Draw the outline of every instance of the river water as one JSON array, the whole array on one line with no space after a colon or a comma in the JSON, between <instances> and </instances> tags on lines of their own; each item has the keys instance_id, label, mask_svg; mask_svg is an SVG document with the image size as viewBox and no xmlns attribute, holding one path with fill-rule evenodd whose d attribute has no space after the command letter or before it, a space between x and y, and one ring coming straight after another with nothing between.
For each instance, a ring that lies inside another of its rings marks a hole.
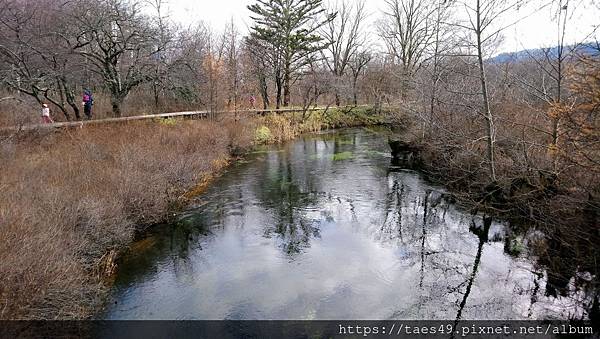
<instances>
[{"instance_id":1,"label":"river water","mask_svg":"<svg viewBox=\"0 0 600 339\"><path fill-rule=\"evenodd\" d=\"M255 152L244 162L233 166L174 224L160 226L144 239L139 241L121 262L112 295L112 301L100 317L107 319L221 319L318 320L337 319L493 319L535 319L549 317L564 317L572 311L564 300L545 296L545 273L524 255L516 258L504 252L504 224L493 222L486 237L472 229L485 229L483 219L458 208L444 189L427 183L419 173L393 167L384 135L368 129L353 129L307 136L286 144Z\"/></svg>"}]
</instances>

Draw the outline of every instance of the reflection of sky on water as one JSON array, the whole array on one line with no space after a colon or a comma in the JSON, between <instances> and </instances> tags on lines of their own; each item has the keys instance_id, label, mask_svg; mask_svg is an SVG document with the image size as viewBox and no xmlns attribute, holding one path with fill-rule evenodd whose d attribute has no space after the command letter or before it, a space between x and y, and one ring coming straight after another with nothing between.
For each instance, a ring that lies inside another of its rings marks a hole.
<instances>
[{"instance_id":1,"label":"reflection of sky on water","mask_svg":"<svg viewBox=\"0 0 600 339\"><path fill-rule=\"evenodd\" d=\"M473 218L451 205L442 190L428 186L417 174L410 172L390 172L384 139L377 135L357 131L309 137L287 145L284 151L259 154L252 162L232 168L201 198L202 206L185 214L177 225L161 227L152 238L154 245L133 254L122 264L114 295L116 303L108 308L106 316L113 319L454 319L469 283L479 243L479 238L468 230ZM462 313L464 319L498 319L539 317L547 314L554 301L537 292L537 301L531 306L535 275L532 264L523 259L515 259L505 254L502 242L484 243L480 264ZM493 224L489 239L501 238L503 225ZM333 161L333 154L352 151L352 159Z\"/></svg>"}]
</instances>

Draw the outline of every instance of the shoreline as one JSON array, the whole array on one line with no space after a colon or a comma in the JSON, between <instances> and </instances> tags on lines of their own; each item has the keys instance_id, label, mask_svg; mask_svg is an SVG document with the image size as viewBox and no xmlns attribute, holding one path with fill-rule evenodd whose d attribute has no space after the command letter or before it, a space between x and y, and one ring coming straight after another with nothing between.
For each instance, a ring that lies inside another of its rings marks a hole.
<instances>
[{"instance_id":1,"label":"shoreline","mask_svg":"<svg viewBox=\"0 0 600 339\"><path fill-rule=\"evenodd\" d=\"M72 131L24 133L16 137L8 149L14 151L6 155L7 172L0 183L5 188L3 195L18 197L13 204L3 198L0 232L4 239L0 246L5 264L0 270L3 275L0 291L0 318L5 320L78 319L90 319L104 303L119 256L137 236L153 226L166 220L186 204L191 192L198 192L230 162L232 149L250 147L252 136L250 123L224 122L218 125L209 121L156 122L133 123L107 128L98 127ZM37 175L43 169L47 175Z\"/></svg>"},{"instance_id":2,"label":"shoreline","mask_svg":"<svg viewBox=\"0 0 600 339\"><path fill-rule=\"evenodd\" d=\"M546 293L555 297L566 297L576 289L589 290L583 306L591 319L600 317L600 296L594 290L598 277L594 277L594 273L597 269L597 247L593 245L600 240L597 230L598 198L591 195L582 199L576 196L581 193L570 189L564 182L564 176L540 169L525 173L512 168L500 173L495 181L491 181L485 176L485 172L463 173L460 166L469 166L463 163L458 164L446 160L444 153L433 143L408 139L400 144L415 151L414 166L428 181L446 187L457 204L474 215L478 214L498 220L504 220L507 224L504 245L504 252L512 257L528 256L532 258L542 273L547 275ZM410 134L410 130L396 132L394 137L400 140ZM592 277L587 280L581 277L588 276Z\"/></svg>"},{"instance_id":3,"label":"shoreline","mask_svg":"<svg viewBox=\"0 0 600 339\"><path fill-rule=\"evenodd\" d=\"M277 128L278 123L281 123L281 119L276 116L272 116L276 121L275 125L268 117L259 122L256 128L255 143L248 148L244 149L242 153L234 156L229 156L222 159L217 163L217 167L210 172L205 174L195 186L182 195L184 199L184 203L175 210L170 211L168 218L162 221L144 227L140 232L136 233L135 237L132 242L128 244L119 251L115 258L115 263L124 255L139 243L144 241L152 232L155 227L168 223L171 218L184 211L188 207L191 200L202 195L229 167L234 165L238 161L245 159L248 155L255 151L257 147L268 145L279 145L293 140L303 135L313 133L317 133L325 131L333 131L346 128L380 126L381 122L373 123L360 123L349 126L335 126L323 125L317 130L304 130L301 128L292 134L283 134L274 136L271 140L261 140L260 135L260 129L265 126L271 129ZM106 306L110 301L108 297L111 289L114 283L114 279L118 273L118 269L115 270L108 279L109 285L103 295L102 299L103 301L87 319L94 320L101 320L95 316L104 311ZM290 118L288 122L293 124Z\"/></svg>"},{"instance_id":4,"label":"shoreline","mask_svg":"<svg viewBox=\"0 0 600 339\"><path fill-rule=\"evenodd\" d=\"M236 158L243 157L257 145L282 143L305 133L338 128L385 124L384 115L360 107L348 110L332 108L327 111L314 112L301 120L295 115L272 115L254 118L250 121L157 121L125 124L109 128L97 127L72 131L24 133L12 140L7 155L7 172L0 184L8 188L1 194L20 198L1 207L6 218L0 221L0 230L5 240L0 246L5 264L0 269L3 276L0 294L0 319L30 320L37 319L93 319L106 304L119 257L143 234L185 208L192 198L202 193ZM49 175L39 177L41 169Z\"/></svg>"}]
</instances>

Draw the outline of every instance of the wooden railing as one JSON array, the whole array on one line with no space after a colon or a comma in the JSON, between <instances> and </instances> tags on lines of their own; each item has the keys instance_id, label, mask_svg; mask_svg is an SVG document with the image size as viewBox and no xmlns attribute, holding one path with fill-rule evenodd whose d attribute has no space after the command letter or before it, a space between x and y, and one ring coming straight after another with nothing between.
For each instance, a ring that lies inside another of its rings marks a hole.
<instances>
[{"instance_id":1,"label":"wooden railing","mask_svg":"<svg viewBox=\"0 0 600 339\"><path fill-rule=\"evenodd\" d=\"M300 108L268 109L256 109L248 110L226 111L213 112L207 111L191 111L144 115L113 118L53 123L49 124L34 124L0 128L1 132L10 132L25 131L39 129L50 129L57 128L82 127L88 125L115 123L123 122L147 120L161 119L178 118L205 119L214 116L226 114L255 114L278 113L286 113L325 110L329 107L313 107L308 109ZM357 107L368 107L368 105L362 105L360 106L345 106L344 109L349 109Z\"/></svg>"}]
</instances>

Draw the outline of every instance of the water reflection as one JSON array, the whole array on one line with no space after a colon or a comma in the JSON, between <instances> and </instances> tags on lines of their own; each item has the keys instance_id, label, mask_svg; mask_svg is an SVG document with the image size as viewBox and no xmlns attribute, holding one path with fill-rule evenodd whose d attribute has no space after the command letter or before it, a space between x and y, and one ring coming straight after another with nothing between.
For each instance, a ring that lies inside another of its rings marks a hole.
<instances>
[{"instance_id":1,"label":"water reflection","mask_svg":"<svg viewBox=\"0 0 600 339\"><path fill-rule=\"evenodd\" d=\"M184 214L176 225L166 225L138 244L120 266L114 301L103 316L110 319L463 319L471 318L508 319L536 318L548 315L561 315L563 311L556 299L541 292L546 288L548 279L540 275L530 261L509 256L504 251L505 227L487 218L471 215L455 207L451 199L442 189L428 185L414 171L391 171L386 140L378 134L359 130L307 137L281 147L258 152L250 162L231 168L198 202L198 206Z\"/></svg>"}]
</instances>

